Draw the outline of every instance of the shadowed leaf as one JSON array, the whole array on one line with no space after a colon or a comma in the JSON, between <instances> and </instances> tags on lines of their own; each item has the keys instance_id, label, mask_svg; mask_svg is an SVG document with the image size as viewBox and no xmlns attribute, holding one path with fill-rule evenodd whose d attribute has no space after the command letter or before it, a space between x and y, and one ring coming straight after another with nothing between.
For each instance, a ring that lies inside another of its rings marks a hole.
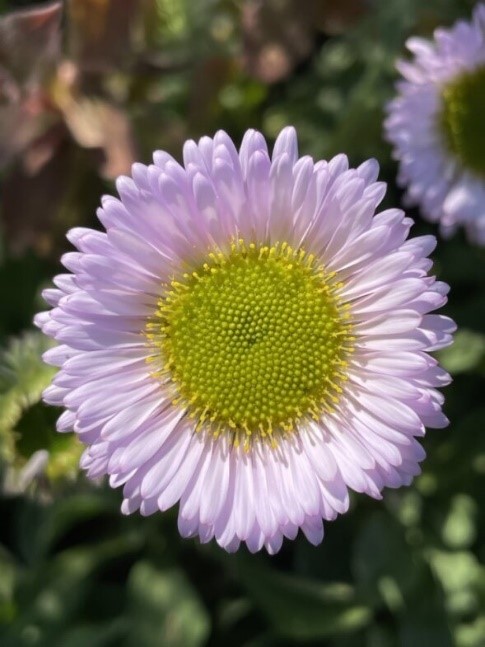
<instances>
[{"instance_id":1,"label":"shadowed leaf","mask_svg":"<svg viewBox=\"0 0 485 647\"><path fill-rule=\"evenodd\" d=\"M135 566L130 574L128 586L131 603L132 625L132 644L141 644L147 647L155 647L162 645L169 647L196 647L204 644L209 628L209 619L194 590L182 571L176 570L159 570L149 563L141 561Z\"/></svg>"},{"instance_id":2,"label":"shadowed leaf","mask_svg":"<svg viewBox=\"0 0 485 647\"><path fill-rule=\"evenodd\" d=\"M435 579L429 566L418 551L412 549L403 533L403 528L383 513L377 513L371 517L358 537L355 547L354 566L359 589L367 600L373 600L375 605L383 604L398 618L400 626L400 638L402 647L415 647L423 645L431 647L452 647L452 638L446 619L443 593L439 584Z\"/></svg>"},{"instance_id":3,"label":"shadowed leaf","mask_svg":"<svg viewBox=\"0 0 485 647\"><path fill-rule=\"evenodd\" d=\"M277 634L293 640L316 640L330 635L355 631L367 625L371 619L371 610L357 599L353 587L343 583L323 583L283 574L265 567L261 561L240 554L237 563L237 578L246 589L250 597L262 611Z\"/></svg>"}]
</instances>

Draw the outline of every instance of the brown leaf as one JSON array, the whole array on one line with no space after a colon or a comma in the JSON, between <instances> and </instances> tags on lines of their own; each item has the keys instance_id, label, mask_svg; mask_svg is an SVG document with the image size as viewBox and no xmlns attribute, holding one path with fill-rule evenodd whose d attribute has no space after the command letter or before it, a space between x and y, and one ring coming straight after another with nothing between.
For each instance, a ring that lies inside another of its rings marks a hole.
<instances>
[{"instance_id":1,"label":"brown leaf","mask_svg":"<svg viewBox=\"0 0 485 647\"><path fill-rule=\"evenodd\" d=\"M55 80L51 85L51 99L55 107L60 113L72 137L82 148L97 149L102 155L100 162L100 173L107 178L113 178L121 174L129 172L132 164L136 158L136 150L130 121L126 113L107 99L97 96L89 96L82 93L80 86L80 72L78 66L71 61L63 61L59 66Z\"/></svg>"},{"instance_id":2,"label":"brown leaf","mask_svg":"<svg viewBox=\"0 0 485 647\"><path fill-rule=\"evenodd\" d=\"M42 6L19 10L6 15L0 19L0 77L10 81L10 95L12 91L11 85L14 80L19 86L36 84L40 84L46 74L51 72L60 54L61 42L61 32L62 2L55 1Z\"/></svg>"},{"instance_id":3,"label":"brown leaf","mask_svg":"<svg viewBox=\"0 0 485 647\"><path fill-rule=\"evenodd\" d=\"M314 41L316 12L318 0L246 0L243 6L242 19L243 41L244 48L243 63L248 72L257 78L268 83L274 83L286 77L302 59L308 56L312 49Z\"/></svg>"},{"instance_id":4,"label":"brown leaf","mask_svg":"<svg viewBox=\"0 0 485 647\"><path fill-rule=\"evenodd\" d=\"M124 111L103 99L82 97L78 99L73 98L69 103L64 106L64 119L72 135L79 145L85 148L96 148L101 149L104 155L104 161L101 166L101 174L107 178L114 178L119 175L128 173L136 157L135 145L130 122Z\"/></svg>"},{"instance_id":5,"label":"brown leaf","mask_svg":"<svg viewBox=\"0 0 485 647\"><path fill-rule=\"evenodd\" d=\"M68 0L67 4L69 21L69 53L84 71L95 72L104 72L120 68L129 61L133 53L132 49L133 41L133 29L142 4L142 0Z\"/></svg>"}]
</instances>

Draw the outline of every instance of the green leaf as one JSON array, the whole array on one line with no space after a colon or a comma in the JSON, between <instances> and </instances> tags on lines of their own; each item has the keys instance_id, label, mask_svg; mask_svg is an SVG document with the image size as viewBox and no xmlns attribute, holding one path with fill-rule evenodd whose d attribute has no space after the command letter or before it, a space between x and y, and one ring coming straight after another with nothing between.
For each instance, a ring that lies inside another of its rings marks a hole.
<instances>
[{"instance_id":1,"label":"green leaf","mask_svg":"<svg viewBox=\"0 0 485 647\"><path fill-rule=\"evenodd\" d=\"M433 569L440 581L447 597L447 608L459 616L465 614L470 618L474 611L481 608L479 597L479 586L485 582L485 569L473 553L464 551L449 552L433 549L429 553L429 559Z\"/></svg>"},{"instance_id":2,"label":"green leaf","mask_svg":"<svg viewBox=\"0 0 485 647\"><path fill-rule=\"evenodd\" d=\"M440 361L445 369L452 374L456 374L481 369L485 369L485 335L469 330L461 330L457 332L453 345L441 351L438 355Z\"/></svg>"},{"instance_id":3,"label":"green leaf","mask_svg":"<svg viewBox=\"0 0 485 647\"><path fill-rule=\"evenodd\" d=\"M21 337L13 339L7 348L0 353L0 457L12 461L14 448L14 441L12 431L20 419L23 412L40 400L42 392L50 382L55 371L56 370L42 362L42 353L51 345L42 333L30 332Z\"/></svg>"},{"instance_id":4,"label":"green leaf","mask_svg":"<svg viewBox=\"0 0 485 647\"><path fill-rule=\"evenodd\" d=\"M442 533L444 543L451 548L466 548L473 544L476 538L477 531L476 527L477 521L477 506L473 498L464 494L458 494L453 497L448 514L443 524Z\"/></svg>"},{"instance_id":5,"label":"green leaf","mask_svg":"<svg viewBox=\"0 0 485 647\"><path fill-rule=\"evenodd\" d=\"M447 552L440 550L432 550L430 554L430 559L446 591L452 593L470 588L484 582L483 578L483 574L485 567L481 566L477 559L472 553L465 551Z\"/></svg>"},{"instance_id":6,"label":"green leaf","mask_svg":"<svg viewBox=\"0 0 485 647\"><path fill-rule=\"evenodd\" d=\"M485 615L482 615L473 622L464 624L457 628L455 635L456 635L456 647L483 647L484 641L483 639L485 635Z\"/></svg>"},{"instance_id":7,"label":"green leaf","mask_svg":"<svg viewBox=\"0 0 485 647\"><path fill-rule=\"evenodd\" d=\"M334 583L326 584L298 577L294 577L271 570L261 560L241 554L237 558L237 577L246 589L254 602L266 617L274 632L286 638L296 640L317 640L330 635L355 631L367 625L371 619L371 610L358 599L352 587L344 583Z\"/></svg>"},{"instance_id":8,"label":"green leaf","mask_svg":"<svg viewBox=\"0 0 485 647\"><path fill-rule=\"evenodd\" d=\"M130 607L132 632L130 645L142 645L146 647L197 647L204 644L209 631L209 618L194 589L182 571L177 569L160 570L146 561L140 561L132 569L128 583L128 595L131 602Z\"/></svg>"}]
</instances>

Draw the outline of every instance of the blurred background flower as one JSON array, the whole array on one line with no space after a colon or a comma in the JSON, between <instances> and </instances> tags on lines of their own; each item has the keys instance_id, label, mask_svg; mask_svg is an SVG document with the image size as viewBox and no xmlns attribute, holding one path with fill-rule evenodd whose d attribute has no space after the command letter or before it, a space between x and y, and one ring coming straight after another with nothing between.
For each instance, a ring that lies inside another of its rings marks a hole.
<instances>
[{"instance_id":1,"label":"blurred background flower","mask_svg":"<svg viewBox=\"0 0 485 647\"><path fill-rule=\"evenodd\" d=\"M398 68L404 79L397 83L397 97L389 103L385 127L388 139L394 146L394 156L400 163L398 182L407 189L406 199L408 203L420 205L424 216L440 224L442 233L449 237L460 226L464 227L472 243L485 246L485 4L477 4L471 21L457 21L451 29L436 29L433 41L414 37L406 42L407 48L415 55L412 61L399 61Z\"/></svg>"},{"instance_id":2,"label":"blurred background flower","mask_svg":"<svg viewBox=\"0 0 485 647\"><path fill-rule=\"evenodd\" d=\"M298 129L301 153L324 159L345 150L354 167L368 157L377 157L389 186L385 205L397 205L403 196L395 181L397 167L382 136L384 105L394 95L395 59L403 56L405 40L413 34L430 39L434 29L472 16L473 0L265 0L68 0L58 4L0 0L0 197L1 203L0 310L0 445L2 494L0 504L0 644L15 647L26 645L248 646L267 647L306 644L328 647L483 647L485 628L485 602L483 478L485 474L484 408L485 364L485 287L483 250L469 245L460 232L435 251L435 271L453 287L447 311L461 327L454 346L440 353L440 359L455 381L446 391L450 428L423 439L428 456L423 473L411 488L385 493L384 502L352 501L352 513L330 525L324 544L317 550L298 540L274 557L223 556L222 551L179 539L174 517L124 518L119 515L119 497L102 483L90 485L76 471L80 448L72 437L53 433L58 411L40 404L40 394L53 375L39 358L46 345L32 329L32 316L43 307L39 294L60 269L55 259L69 247L63 233L71 226L95 226L94 212L101 194L113 192L112 177L129 169L133 158L146 163L156 147L178 156L183 140L225 128L238 143L247 127L257 127L271 141L282 126L292 123ZM412 233L438 233L435 225L424 222L418 209L407 211L417 222Z\"/></svg>"}]
</instances>

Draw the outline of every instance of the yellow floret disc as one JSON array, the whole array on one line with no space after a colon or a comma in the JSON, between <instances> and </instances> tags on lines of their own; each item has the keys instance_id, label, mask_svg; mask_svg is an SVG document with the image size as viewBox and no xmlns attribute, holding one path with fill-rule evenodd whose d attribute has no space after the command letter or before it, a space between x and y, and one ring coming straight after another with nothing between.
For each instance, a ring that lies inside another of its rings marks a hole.
<instances>
[{"instance_id":1,"label":"yellow floret disc","mask_svg":"<svg viewBox=\"0 0 485 647\"><path fill-rule=\"evenodd\" d=\"M456 155L468 170L480 176L485 178L485 65L473 71L464 73L460 75L444 87L442 97L443 104L441 115L441 123L447 147Z\"/></svg>"},{"instance_id":2,"label":"yellow floret disc","mask_svg":"<svg viewBox=\"0 0 485 647\"><path fill-rule=\"evenodd\" d=\"M339 288L334 276L319 265L314 257L283 243L271 247L245 243L240 240L233 243L229 253L211 253L204 264L172 281L159 301L156 314L147 325L147 336L159 353L161 368L158 375L168 379L177 405L184 406L199 428L209 429L215 436L227 431L233 435L235 443L247 443L256 436L275 439L275 434L295 431L300 420L305 417L318 418L337 402L345 376L346 360L353 347L348 312L337 297Z\"/></svg>"}]
</instances>

